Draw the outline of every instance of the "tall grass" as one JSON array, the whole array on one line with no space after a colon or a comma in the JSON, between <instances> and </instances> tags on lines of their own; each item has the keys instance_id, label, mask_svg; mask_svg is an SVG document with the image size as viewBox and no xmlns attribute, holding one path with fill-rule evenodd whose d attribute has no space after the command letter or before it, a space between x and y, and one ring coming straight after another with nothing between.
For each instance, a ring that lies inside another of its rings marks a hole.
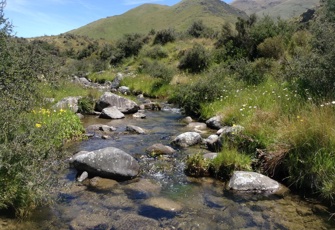
<instances>
[{"instance_id":1,"label":"tall grass","mask_svg":"<svg viewBox=\"0 0 335 230\"><path fill-rule=\"evenodd\" d=\"M331 105L323 107L317 106L312 106L308 109L299 111L301 112L293 119L286 119L281 122L281 126L286 128L279 133L279 140L289 145L290 149L286 158L285 165L289 173L289 182L293 184L298 188L304 188L311 192L319 194L323 197L328 199L333 200L335 193L335 177L333 176L335 172L335 130L333 126L335 123L334 109Z\"/></svg>"}]
</instances>

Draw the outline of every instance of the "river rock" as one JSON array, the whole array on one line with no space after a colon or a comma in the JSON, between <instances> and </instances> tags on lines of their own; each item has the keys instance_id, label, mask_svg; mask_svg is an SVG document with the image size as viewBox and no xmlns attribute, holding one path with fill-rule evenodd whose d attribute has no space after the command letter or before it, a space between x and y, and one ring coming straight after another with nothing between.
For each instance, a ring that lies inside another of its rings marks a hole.
<instances>
[{"instance_id":1,"label":"river rock","mask_svg":"<svg viewBox=\"0 0 335 230\"><path fill-rule=\"evenodd\" d=\"M223 145L222 146L222 141L220 139L218 135L210 135L209 137L204 140L206 145L209 151L210 149L210 151L219 152L221 150Z\"/></svg>"},{"instance_id":2,"label":"river rock","mask_svg":"<svg viewBox=\"0 0 335 230\"><path fill-rule=\"evenodd\" d=\"M211 152L209 153L205 153L203 156L204 159L211 160L215 159L218 155L218 153L215 153Z\"/></svg>"},{"instance_id":3,"label":"river rock","mask_svg":"<svg viewBox=\"0 0 335 230\"><path fill-rule=\"evenodd\" d=\"M173 145L179 147L186 148L190 146L198 144L202 142L202 139L200 134L196 132L187 132L182 134L181 134L174 139L171 143Z\"/></svg>"},{"instance_id":4,"label":"river rock","mask_svg":"<svg viewBox=\"0 0 335 230\"><path fill-rule=\"evenodd\" d=\"M159 111L161 110L161 107L159 103L152 102L148 102L143 104L139 107L142 109L148 110Z\"/></svg>"},{"instance_id":5,"label":"river rock","mask_svg":"<svg viewBox=\"0 0 335 230\"><path fill-rule=\"evenodd\" d=\"M126 131L133 132L139 134L146 134L147 131L143 129L140 127L132 125L128 125L126 128Z\"/></svg>"},{"instance_id":6,"label":"river rock","mask_svg":"<svg viewBox=\"0 0 335 230\"><path fill-rule=\"evenodd\" d=\"M160 143L157 144L155 144L147 148L146 151L149 155L154 157L160 155L171 155L175 153L177 151L175 150L169 146L164 145Z\"/></svg>"},{"instance_id":7,"label":"river rock","mask_svg":"<svg viewBox=\"0 0 335 230\"><path fill-rule=\"evenodd\" d=\"M232 126L225 126L220 129L217 131L217 135L221 136L226 135L224 136L231 135L235 135L240 133L244 131L245 128L242 126L238 125L234 125Z\"/></svg>"},{"instance_id":8,"label":"river rock","mask_svg":"<svg viewBox=\"0 0 335 230\"><path fill-rule=\"evenodd\" d=\"M146 115L144 113L138 112L134 114L133 115L134 118L145 119L146 117Z\"/></svg>"},{"instance_id":9,"label":"river rock","mask_svg":"<svg viewBox=\"0 0 335 230\"><path fill-rule=\"evenodd\" d=\"M218 130L223 127L221 120L222 120L222 116L216 116L214 117L213 117L209 119L206 121L206 125L210 128Z\"/></svg>"},{"instance_id":10,"label":"river rock","mask_svg":"<svg viewBox=\"0 0 335 230\"><path fill-rule=\"evenodd\" d=\"M55 109L68 109L72 111L73 113L77 113L78 111L78 100L82 97L68 97L64 98L55 105L52 107Z\"/></svg>"},{"instance_id":11,"label":"river rock","mask_svg":"<svg viewBox=\"0 0 335 230\"><path fill-rule=\"evenodd\" d=\"M118 91L122 94L126 95L130 93L130 91L129 87L123 86L122 86L118 88Z\"/></svg>"},{"instance_id":12,"label":"river rock","mask_svg":"<svg viewBox=\"0 0 335 230\"><path fill-rule=\"evenodd\" d=\"M182 211L182 206L176 202L172 200L161 197L152 197L154 198L147 199L144 203L140 208L139 212L141 215L153 218L172 218L177 214Z\"/></svg>"},{"instance_id":13,"label":"river rock","mask_svg":"<svg viewBox=\"0 0 335 230\"><path fill-rule=\"evenodd\" d=\"M188 116L184 118L183 117L182 122L183 122L187 124L189 124L193 122L193 119L189 116Z\"/></svg>"},{"instance_id":14,"label":"river rock","mask_svg":"<svg viewBox=\"0 0 335 230\"><path fill-rule=\"evenodd\" d=\"M260 192L275 193L281 189L282 185L276 181L268 177L261 174L255 172L235 171L228 184L228 188L234 190L241 191Z\"/></svg>"},{"instance_id":15,"label":"river rock","mask_svg":"<svg viewBox=\"0 0 335 230\"><path fill-rule=\"evenodd\" d=\"M116 128L115 127L101 124L93 124L95 125L91 125L86 128L86 131L89 132L95 132L97 131L108 132L106 133L116 131Z\"/></svg>"},{"instance_id":16,"label":"river rock","mask_svg":"<svg viewBox=\"0 0 335 230\"><path fill-rule=\"evenodd\" d=\"M116 76L111 83L111 89L115 89L119 88L120 84L124 77L122 73L117 73Z\"/></svg>"},{"instance_id":17,"label":"river rock","mask_svg":"<svg viewBox=\"0 0 335 230\"><path fill-rule=\"evenodd\" d=\"M88 173L86 171L82 172L82 173L77 179L78 182L82 182L86 179L88 178Z\"/></svg>"},{"instance_id":18,"label":"river rock","mask_svg":"<svg viewBox=\"0 0 335 230\"><path fill-rule=\"evenodd\" d=\"M118 186L118 182L114 180L99 177L95 177L89 180L89 186L95 189L100 190L110 190Z\"/></svg>"},{"instance_id":19,"label":"river rock","mask_svg":"<svg viewBox=\"0 0 335 230\"><path fill-rule=\"evenodd\" d=\"M132 156L121 150L113 147L108 147L106 148L97 150L92 152L82 151L70 158L70 163L80 172L87 171L90 176L98 176L106 178L115 179L113 180L121 181L134 178L139 174L140 167L138 163Z\"/></svg>"},{"instance_id":20,"label":"river rock","mask_svg":"<svg viewBox=\"0 0 335 230\"><path fill-rule=\"evenodd\" d=\"M187 128L192 130L196 132L202 133L203 131L207 129L207 127L206 123L196 122L192 122L190 123L186 126Z\"/></svg>"},{"instance_id":21,"label":"river rock","mask_svg":"<svg viewBox=\"0 0 335 230\"><path fill-rule=\"evenodd\" d=\"M110 221L108 217L104 215L92 213L85 213L80 212L75 219L73 219L70 223L69 229L74 230L79 230L98 229L110 229L109 221L110 223Z\"/></svg>"},{"instance_id":22,"label":"river rock","mask_svg":"<svg viewBox=\"0 0 335 230\"><path fill-rule=\"evenodd\" d=\"M101 97L96 104L95 109L95 110L100 111L102 111L104 108L111 107L115 106L120 112L127 114L131 113L135 113L138 111L139 107L134 101L128 99L117 95L110 92L105 92Z\"/></svg>"},{"instance_id":23,"label":"river rock","mask_svg":"<svg viewBox=\"0 0 335 230\"><path fill-rule=\"evenodd\" d=\"M122 119L126 116L121 112L114 106L112 107L108 107L103 109L102 112L99 117L101 118L112 119Z\"/></svg>"},{"instance_id":24,"label":"river rock","mask_svg":"<svg viewBox=\"0 0 335 230\"><path fill-rule=\"evenodd\" d=\"M153 219L138 215L134 214L126 214L128 215L123 215L117 220L113 222L113 230L131 230L129 229L138 230L155 230L160 229L159 224L159 222Z\"/></svg>"},{"instance_id":25,"label":"river rock","mask_svg":"<svg viewBox=\"0 0 335 230\"><path fill-rule=\"evenodd\" d=\"M158 182L155 183L152 181L148 179L142 179L137 182L133 183L131 183L125 186L124 189L126 193L130 199L146 199L150 197L159 195L159 194L161 191L161 184L160 186Z\"/></svg>"}]
</instances>

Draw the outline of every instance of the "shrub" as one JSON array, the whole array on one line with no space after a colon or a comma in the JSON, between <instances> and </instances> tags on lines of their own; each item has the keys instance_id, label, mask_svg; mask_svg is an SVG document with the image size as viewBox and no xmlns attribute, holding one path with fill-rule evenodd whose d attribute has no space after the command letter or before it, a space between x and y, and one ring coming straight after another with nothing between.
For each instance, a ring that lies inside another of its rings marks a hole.
<instances>
[{"instance_id":1,"label":"shrub","mask_svg":"<svg viewBox=\"0 0 335 230\"><path fill-rule=\"evenodd\" d=\"M35 44L30 44L24 40L16 39L10 36L11 26L4 17L3 12L5 1L1 0L0 5L0 73L0 125L1 129L0 136L0 209L13 209L17 216L26 216L35 206L50 204L50 186L53 182L53 171L54 163L62 157L59 150L65 139L72 138L82 133L82 126L78 118L73 114L66 114L66 116L52 116L46 112L31 113L32 109L41 104L40 98L39 81L57 80L56 75L57 68L53 68L57 60L43 51ZM43 74L43 79L35 77Z\"/></svg>"},{"instance_id":2,"label":"shrub","mask_svg":"<svg viewBox=\"0 0 335 230\"><path fill-rule=\"evenodd\" d=\"M181 58L178 68L184 70L186 70L192 73L199 73L203 71L209 67L211 62L209 54L205 48L201 45L199 44L195 44L192 49L188 50Z\"/></svg>"},{"instance_id":3,"label":"shrub","mask_svg":"<svg viewBox=\"0 0 335 230\"><path fill-rule=\"evenodd\" d=\"M144 38L142 35L135 33L131 34L128 34L124 35L124 37L117 41L116 48L117 46L118 51L114 55L119 58L125 58L133 56L137 56L140 50L144 44Z\"/></svg>"},{"instance_id":4,"label":"shrub","mask_svg":"<svg viewBox=\"0 0 335 230\"><path fill-rule=\"evenodd\" d=\"M155 78L158 78L162 80L164 84L165 83L169 83L172 79L174 73L172 69L168 67L164 64L157 61L153 61L153 62L147 60L143 60L141 63L141 68L138 70L142 73L146 73Z\"/></svg>"},{"instance_id":5,"label":"shrub","mask_svg":"<svg viewBox=\"0 0 335 230\"><path fill-rule=\"evenodd\" d=\"M207 75L201 77L201 79L194 81L187 85L183 85L175 89L174 93L175 94L171 96L170 101L175 103L182 107L185 110L186 114L200 115L201 109L201 105L204 103L208 103L212 102L218 98L223 95L223 90L227 84L225 80L227 73L224 69L219 69L213 71Z\"/></svg>"},{"instance_id":6,"label":"shrub","mask_svg":"<svg viewBox=\"0 0 335 230\"><path fill-rule=\"evenodd\" d=\"M203 37L209 37L210 35L214 33L209 27L205 26L202 20L198 20L198 21L193 22L191 26L188 28L187 33L191 36L196 38Z\"/></svg>"},{"instance_id":7,"label":"shrub","mask_svg":"<svg viewBox=\"0 0 335 230\"><path fill-rule=\"evenodd\" d=\"M168 54L166 50L164 50L164 48L160 45L156 45L154 46L150 49L146 50L145 55L145 56L149 57L153 59L160 59L168 57Z\"/></svg>"},{"instance_id":8,"label":"shrub","mask_svg":"<svg viewBox=\"0 0 335 230\"><path fill-rule=\"evenodd\" d=\"M95 99L91 96L87 96L80 98L78 101L78 112L84 114L92 114L94 112L95 104Z\"/></svg>"},{"instance_id":9,"label":"shrub","mask_svg":"<svg viewBox=\"0 0 335 230\"><path fill-rule=\"evenodd\" d=\"M268 62L264 59L261 59L261 60L254 63L250 62L245 59L240 59L231 64L231 66L233 73L235 73L237 80L242 81L250 85L257 85L261 83L265 80L265 74L270 67Z\"/></svg>"},{"instance_id":10,"label":"shrub","mask_svg":"<svg viewBox=\"0 0 335 230\"><path fill-rule=\"evenodd\" d=\"M284 52L285 52L284 45L282 37L278 36L275 37L267 38L262 43L258 45L257 49L259 53L262 57L278 59L283 56Z\"/></svg>"},{"instance_id":11,"label":"shrub","mask_svg":"<svg viewBox=\"0 0 335 230\"><path fill-rule=\"evenodd\" d=\"M174 30L175 29L168 28L170 29L159 30L161 31L156 32L156 35L154 39L154 44L159 44L164 45L168 43L169 42L174 42L176 39L176 34Z\"/></svg>"}]
</instances>

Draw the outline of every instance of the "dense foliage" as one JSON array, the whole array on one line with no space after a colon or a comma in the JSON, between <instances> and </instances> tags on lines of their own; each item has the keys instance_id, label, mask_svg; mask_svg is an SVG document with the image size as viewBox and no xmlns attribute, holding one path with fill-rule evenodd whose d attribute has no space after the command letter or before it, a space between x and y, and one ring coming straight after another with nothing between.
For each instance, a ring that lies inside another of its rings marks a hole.
<instances>
[{"instance_id":1,"label":"dense foliage","mask_svg":"<svg viewBox=\"0 0 335 230\"><path fill-rule=\"evenodd\" d=\"M47 82L51 84L56 81L56 77L58 58L53 56L37 43L30 43L23 39L18 39L11 36L11 24L4 18L3 9L6 1L0 1L0 8L0 112L0 125L1 129L0 138L0 209L13 209L18 216L23 216L29 213L36 206L49 203L50 185L53 181L51 170L55 162L61 155L59 149L65 141L80 136L82 132L82 127L79 120L74 114L45 110L34 112L34 109L43 106L40 93L40 85Z\"/></svg>"}]
</instances>

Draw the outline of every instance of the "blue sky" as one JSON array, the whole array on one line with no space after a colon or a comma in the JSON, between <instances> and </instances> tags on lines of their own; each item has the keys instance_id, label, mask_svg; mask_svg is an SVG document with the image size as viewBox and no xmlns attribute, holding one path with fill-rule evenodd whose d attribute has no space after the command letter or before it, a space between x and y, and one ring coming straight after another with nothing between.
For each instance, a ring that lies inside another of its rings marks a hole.
<instances>
[{"instance_id":1,"label":"blue sky","mask_svg":"<svg viewBox=\"0 0 335 230\"><path fill-rule=\"evenodd\" d=\"M101 0L7 0L7 4L4 10L5 16L14 26L14 32L17 37L33 37L47 35L57 35L82 26L99 19L109 16L119 15L133 8L145 3L153 3L167 5L174 5L182 0ZM225 2L230 2L233 0L225 0Z\"/></svg>"}]
</instances>

